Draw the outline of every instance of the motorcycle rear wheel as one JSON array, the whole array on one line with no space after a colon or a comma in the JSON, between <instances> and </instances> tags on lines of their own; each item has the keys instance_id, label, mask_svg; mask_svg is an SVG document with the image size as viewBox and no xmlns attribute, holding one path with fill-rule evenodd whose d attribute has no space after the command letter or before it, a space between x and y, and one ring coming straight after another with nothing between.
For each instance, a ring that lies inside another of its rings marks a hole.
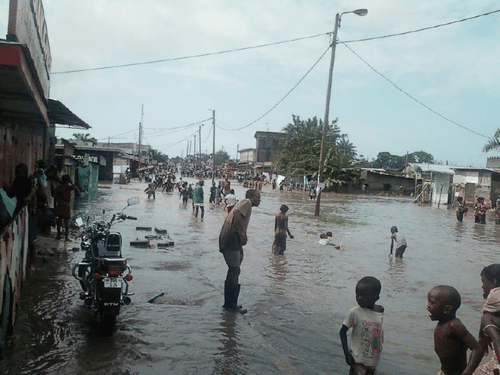
<instances>
[{"instance_id":1,"label":"motorcycle rear wheel","mask_svg":"<svg viewBox=\"0 0 500 375\"><path fill-rule=\"evenodd\" d=\"M101 312L100 315L100 330L101 336L107 337L111 336L114 332L116 324L116 315L112 314L108 312Z\"/></svg>"}]
</instances>

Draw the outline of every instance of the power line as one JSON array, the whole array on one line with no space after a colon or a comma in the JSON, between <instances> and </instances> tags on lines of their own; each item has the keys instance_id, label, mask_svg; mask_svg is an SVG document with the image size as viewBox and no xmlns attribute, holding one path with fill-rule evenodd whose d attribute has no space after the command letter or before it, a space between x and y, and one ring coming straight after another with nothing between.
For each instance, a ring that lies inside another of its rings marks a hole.
<instances>
[{"instance_id":1,"label":"power line","mask_svg":"<svg viewBox=\"0 0 500 375\"><path fill-rule=\"evenodd\" d=\"M82 69L70 70L66 71L54 72L51 74L65 74L81 72L102 70L118 68L152 64L189 59L193 58L197 58L223 54L242 51L251 49L255 49L270 46L293 42L308 39L315 38L321 36L325 36L331 33L324 33L310 36L269 43L254 46L244 47L233 49L206 53L186 56L173 58L154 60L150 61L125 64L114 65L101 67Z\"/></svg>"},{"instance_id":2,"label":"power line","mask_svg":"<svg viewBox=\"0 0 500 375\"><path fill-rule=\"evenodd\" d=\"M121 64L108 66L64 71L56 72L52 72L52 75L73 73L91 71L103 70L133 66L153 64L165 62L182 60L209 56L214 55L230 53L276 45L303 40L310 39L326 35L332 35L331 31L326 33L318 34L309 36L285 40L283 41L268 43L254 46L244 47L216 52L212 52L201 54L191 55L173 58L154 60L150 61L125 64ZM496 10L490 12L442 24L405 32L376 37L347 41L344 43L349 43L360 42L393 37L424 31L454 24L478 18L500 12L500 10Z\"/></svg>"},{"instance_id":3,"label":"power line","mask_svg":"<svg viewBox=\"0 0 500 375\"><path fill-rule=\"evenodd\" d=\"M148 128L146 129L155 130L171 130L181 128L185 128L203 123L204 122L211 120L212 119L211 117L197 122L181 126L174 127L168 128Z\"/></svg>"},{"instance_id":4,"label":"power line","mask_svg":"<svg viewBox=\"0 0 500 375\"><path fill-rule=\"evenodd\" d=\"M367 38L355 40L346 41L343 43L351 43L368 41L387 38L415 33L438 28L470 20L490 15L495 13L500 12L500 8L499 10L497 10L478 15L466 18L437 25L419 29L399 33L376 37Z\"/></svg>"},{"instance_id":5,"label":"power line","mask_svg":"<svg viewBox=\"0 0 500 375\"><path fill-rule=\"evenodd\" d=\"M393 82L381 73L374 68L366 61L359 55L354 51L344 42L339 41L338 43L343 44L347 48L364 63L372 70L386 80L398 90L422 106L445 120L454 124L468 131L485 138L489 139L491 138L468 128L448 118L434 110L405 91L399 87Z\"/></svg>"},{"instance_id":6,"label":"power line","mask_svg":"<svg viewBox=\"0 0 500 375\"><path fill-rule=\"evenodd\" d=\"M210 126L209 131L206 138L203 142L204 145L207 141L212 131L212 126L211 128Z\"/></svg>"},{"instance_id":7,"label":"power line","mask_svg":"<svg viewBox=\"0 0 500 375\"><path fill-rule=\"evenodd\" d=\"M287 92L285 96L281 99L272 107L265 113L261 116L252 122L244 126L238 128L232 129L225 129L219 126L220 129L227 131L238 131L246 128L249 127L257 122L263 118L278 106L284 99L288 97L291 93L305 78L319 62L324 56L328 51L330 49L330 45L325 51L313 65L295 85Z\"/></svg>"},{"instance_id":8,"label":"power line","mask_svg":"<svg viewBox=\"0 0 500 375\"><path fill-rule=\"evenodd\" d=\"M198 133L198 131L196 131L187 137L179 141L174 142L170 144L165 147L167 149L186 140L192 137Z\"/></svg>"}]
</instances>

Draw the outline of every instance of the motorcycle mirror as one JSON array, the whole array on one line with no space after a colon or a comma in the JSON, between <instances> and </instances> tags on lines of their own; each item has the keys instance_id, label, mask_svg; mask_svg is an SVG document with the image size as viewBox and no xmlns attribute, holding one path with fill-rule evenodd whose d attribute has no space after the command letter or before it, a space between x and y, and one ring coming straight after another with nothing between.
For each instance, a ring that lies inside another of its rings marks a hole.
<instances>
[{"instance_id":1,"label":"motorcycle mirror","mask_svg":"<svg viewBox=\"0 0 500 375\"><path fill-rule=\"evenodd\" d=\"M140 201L139 197L132 197L134 198L129 198L127 201L127 206L136 205L140 203Z\"/></svg>"}]
</instances>

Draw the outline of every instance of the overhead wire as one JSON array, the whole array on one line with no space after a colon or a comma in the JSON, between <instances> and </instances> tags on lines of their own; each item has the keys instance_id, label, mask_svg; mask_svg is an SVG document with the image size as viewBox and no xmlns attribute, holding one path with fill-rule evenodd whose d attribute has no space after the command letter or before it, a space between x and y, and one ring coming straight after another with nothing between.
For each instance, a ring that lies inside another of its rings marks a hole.
<instances>
[{"instance_id":1,"label":"overhead wire","mask_svg":"<svg viewBox=\"0 0 500 375\"><path fill-rule=\"evenodd\" d=\"M480 133L466 127L448 118L431 108L427 105L420 101L398 86L388 78L374 68L365 60L344 42L339 42L337 43L342 44L348 49L365 64L373 71L379 75L387 81L392 85L398 90L422 106L445 120L458 126L470 132L485 138L489 139L491 138Z\"/></svg>"},{"instance_id":2,"label":"overhead wire","mask_svg":"<svg viewBox=\"0 0 500 375\"><path fill-rule=\"evenodd\" d=\"M212 131L212 126L211 128L210 126L209 131L206 138L203 142L204 143L206 143Z\"/></svg>"},{"instance_id":3,"label":"overhead wire","mask_svg":"<svg viewBox=\"0 0 500 375\"><path fill-rule=\"evenodd\" d=\"M225 54L234 52L238 52L247 50L260 48L303 40L308 39L324 36L331 33L323 33L309 36L290 39L282 41L267 43L259 45L238 48L214 52L205 53L186 56L141 62L114 65L99 67L82 69L78 69L65 71L54 72L51 74L65 74L81 72L102 70L135 66L141 65L145 65L154 64L165 62L176 61L204 57L215 55Z\"/></svg>"},{"instance_id":4,"label":"overhead wire","mask_svg":"<svg viewBox=\"0 0 500 375\"><path fill-rule=\"evenodd\" d=\"M482 17L500 12L500 9L497 10L470 17L437 25L433 26L405 32L370 38L342 42L338 41L337 43L344 45L374 71L381 76L406 95L440 117L460 127L477 135L490 139L489 137L470 129L442 115L410 95L396 85L386 77L377 71L351 49L347 44L348 43L358 42L386 38L405 35L419 32L441 27ZM280 104L298 85L305 77L305 75L285 96L268 111L258 119L247 125L236 129L225 129L218 126L221 129L227 131L234 131L243 129L252 125L264 117ZM326 53L330 46L315 64L306 74L306 76Z\"/></svg>"},{"instance_id":5,"label":"overhead wire","mask_svg":"<svg viewBox=\"0 0 500 375\"><path fill-rule=\"evenodd\" d=\"M226 129L219 127L223 130L228 131L236 131L244 129L249 127L257 122L263 118L273 110L285 99L286 99L305 78L313 69L325 55L328 51L330 49L330 45L323 53L319 58L313 65L300 79L285 95L283 98L282 98L273 106L266 112L258 118L252 122L244 126L238 128L232 129Z\"/></svg>"},{"instance_id":6,"label":"overhead wire","mask_svg":"<svg viewBox=\"0 0 500 375\"><path fill-rule=\"evenodd\" d=\"M214 55L231 53L277 45L304 40L332 34L332 32L326 32L328 33L317 34L309 36L290 39L281 41L262 44L254 46L250 46L226 50L178 57L139 62L124 64L120 64L100 67L79 69L55 72L50 73L53 75L75 73L81 72L103 70L133 66L155 64L165 62L176 61L195 58L205 57ZM469 17L462 19L432 26L414 30L381 36L348 41L344 43L351 43L367 41L405 35L442 27L490 15L500 11L500 9L478 15Z\"/></svg>"},{"instance_id":7,"label":"overhead wire","mask_svg":"<svg viewBox=\"0 0 500 375\"><path fill-rule=\"evenodd\" d=\"M345 46L371 69L389 82L400 91L432 112L446 120L477 135L490 139L491 138L474 131L438 113L400 88L382 74L376 70L349 47L346 45L349 43L368 41L406 35L429 30L475 19L500 12L500 9L469 17L432 26L404 32L375 37L339 42ZM297 38L276 42L215 52L165 59L101 67L57 72L51 74L62 74L100 70L141 65L151 64L195 58L204 57L212 55L223 54L259 48L314 38L326 35L333 35L329 32L305 37ZM254 121L244 126L233 129L224 128L217 125L218 128L225 131L238 131L251 126L263 118L278 106L285 98L289 96L302 81L320 61L328 51L331 45L329 46L316 62L287 94L265 113ZM187 127L194 125L194 123L186 126Z\"/></svg>"},{"instance_id":8,"label":"overhead wire","mask_svg":"<svg viewBox=\"0 0 500 375\"><path fill-rule=\"evenodd\" d=\"M343 43L352 43L368 41L387 38L406 35L409 34L425 31L442 27L447 26L458 23L486 16L496 13L500 12L500 9L478 15L458 20L432 26L414 30L403 32L381 36L346 41Z\"/></svg>"}]
</instances>

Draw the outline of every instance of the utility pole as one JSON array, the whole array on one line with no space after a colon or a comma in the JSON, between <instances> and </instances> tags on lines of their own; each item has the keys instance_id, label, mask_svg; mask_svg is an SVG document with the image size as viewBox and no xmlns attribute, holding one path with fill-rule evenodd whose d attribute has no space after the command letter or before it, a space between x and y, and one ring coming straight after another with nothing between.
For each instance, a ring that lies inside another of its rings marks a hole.
<instances>
[{"instance_id":1,"label":"utility pole","mask_svg":"<svg viewBox=\"0 0 500 375\"><path fill-rule=\"evenodd\" d=\"M214 183L215 177L215 110L212 111L213 129L213 152L212 169L212 183Z\"/></svg>"},{"instance_id":2,"label":"utility pole","mask_svg":"<svg viewBox=\"0 0 500 375\"><path fill-rule=\"evenodd\" d=\"M193 161L195 169L196 169L196 134L194 134L193 149Z\"/></svg>"},{"instance_id":3,"label":"utility pole","mask_svg":"<svg viewBox=\"0 0 500 375\"><path fill-rule=\"evenodd\" d=\"M139 143L138 158L138 162L140 167L141 160L141 156L142 150L141 151L142 145L142 135L143 117L144 113L143 109L144 105L142 105L141 112L141 121L139 124Z\"/></svg>"},{"instance_id":4,"label":"utility pole","mask_svg":"<svg viewBox=\"0 0 500 375\"><path fill-rule=\"evenodd\" d=\"M336 47L337 33L339 25L340 16L337 12L331 47L332 49L331 54L331 58L329 70L329 78L328 82L327 91L326 105L323 125L321 146L319 163L317 185L318 192L317 196L314 216L319 216L320 212L320 206L321 194L322 190L320 186L321 181L321 177L323 169L325 148L326 139L326 135L328 127L329 117L329 112L333 74Z\"/></svg>"},{"instance_id":5,"label":"utility pole","mask_svg":"<svg viewBox=\"0 0 500 375\"><path fill-rule=\"evenodd\" d=\"M200 125L199 128L199 156L200 170L202 167L202 162L201 157L202 153L201 144L201 126L203 125Z\"/></svg>"},{"instance_id":6,"label":"utility pole","mask_svg":"<svg viewBox=\"0 0 500 375\"><path fill-rule=\"evenodd\" d=\"M323 170L326 137L329 119L329 112L331 93L335 55L337 40L337 33L340 26L341 18L342 15L348 13L353 13L359 16L364 16L368 13L367 9L357 9L357 10L346 12L336 14L335 24L331 46L332 49L331 54L331 59L329 71L329 77L327 89L327 93L325 113L322 134L320 157L318 171L317 187L319 190L317 196L314 216L319 216L320 212L320 203L322 190L320 186L322 172Z\"/></svg>"}]
</instances>

